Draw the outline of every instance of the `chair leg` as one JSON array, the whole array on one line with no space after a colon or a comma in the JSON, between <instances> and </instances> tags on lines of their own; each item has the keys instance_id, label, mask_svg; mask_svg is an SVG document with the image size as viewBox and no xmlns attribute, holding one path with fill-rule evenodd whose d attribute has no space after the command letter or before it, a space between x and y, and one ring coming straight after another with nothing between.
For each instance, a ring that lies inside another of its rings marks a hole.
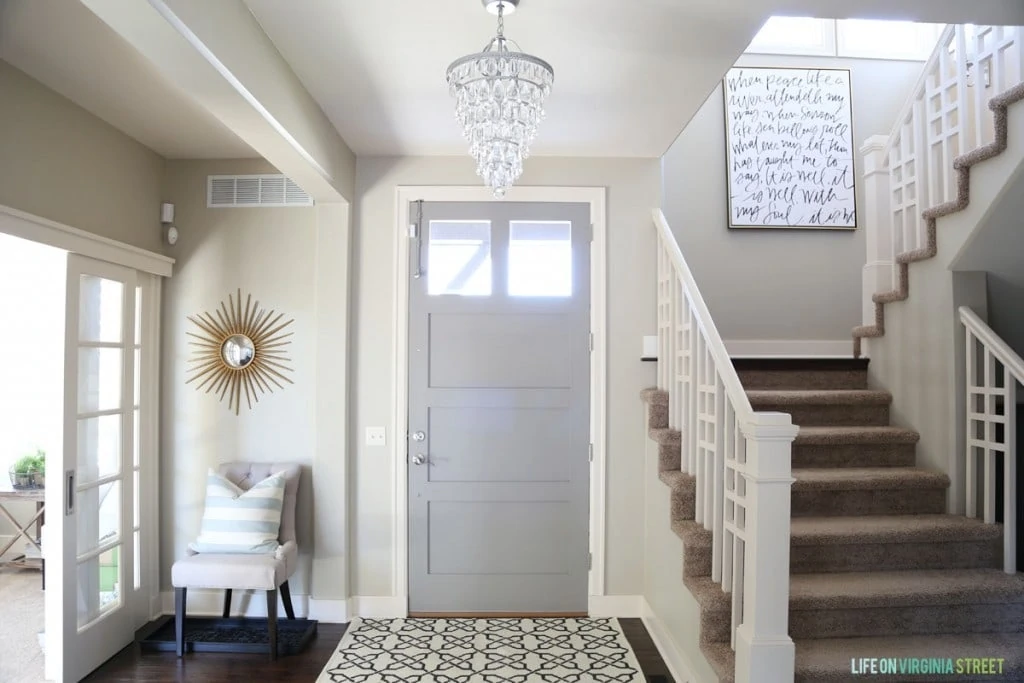
<instances>
[{"instance_id":1,"label":"chair leg","mask_svg":"<svg viewBox=\"0 0 1024 683\"><path fill-rule=\"evenodd\" d=\"M277 659L277 612L278 590L267 590L268 633L269 648L270 658L272 661Z\"/></svg>"},{"instance_id":2,"label":"chair leg","mask_svg":"<svg viewBox=\"0 0 1024 683\"><path fill-rule=\"evenodd\" d=\"M186 612L186 600L187 588L183 587L175 587L175 619L176 653L178 658L182 657L184 653L184 628Z\"/></svg>"},{"instance_id":3,"label":"chair leg","mask_svg":"<svg viewBox=\"0 0 1024 683\"><path fill-rule=\"evenodd\" d=\"M223 618L227 619L230 615L230 611L232 596L232 589L228 588L230 589L226 589L225 594L222 613Z\"/></svg>"},{"instance_id":4,"label":"chair leg","mask_svg":"<svg viewBox=\"0 0 1024 683\"><path fill-rule=\"evenodd\" d=\"M289 620L294 620L295 618L288 581L286 580L279 588L286 615Z\"/></svg>"}]
</instances>

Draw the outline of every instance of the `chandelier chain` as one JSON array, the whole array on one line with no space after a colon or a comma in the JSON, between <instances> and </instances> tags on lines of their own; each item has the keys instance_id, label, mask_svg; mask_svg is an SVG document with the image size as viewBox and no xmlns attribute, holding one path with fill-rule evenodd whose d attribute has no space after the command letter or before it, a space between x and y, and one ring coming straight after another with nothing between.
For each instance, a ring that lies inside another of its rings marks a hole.
<instances>
[{"instance_id":1,"label":"chandelier chain","mask_svg":"<svg viewBox=\"0 0 1024 683\"><path fill-rule=\"evenodd\" d=\"M504 18L503 14L504 6L504 2L498 2L498 14L497 35L499 39L503 38L504 24Z\"/></svg>"}]
</instances>

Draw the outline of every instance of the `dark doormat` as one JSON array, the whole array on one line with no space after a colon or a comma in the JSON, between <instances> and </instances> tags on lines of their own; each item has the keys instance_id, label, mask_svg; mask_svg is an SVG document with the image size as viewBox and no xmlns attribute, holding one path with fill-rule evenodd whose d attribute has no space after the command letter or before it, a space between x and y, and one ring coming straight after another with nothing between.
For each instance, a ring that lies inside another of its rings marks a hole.
<instances>
[{"instance_id":1,"label":"dark doormat","mask_svg":"<svg viewBox=\"0 0 1024 683\"><path fill-rule=\"evenodd\" d=\"M267 618L216 618L188 617L185 623L185 652L216 652L269 654ZM317 621L305 619L279 619L277 628L278 634L278 654L283 656L296 654L305 649L317 633ZM142 651L175 651L176 645L174 617L169 617L139 643Z\"/></svg>"}]
</instances>

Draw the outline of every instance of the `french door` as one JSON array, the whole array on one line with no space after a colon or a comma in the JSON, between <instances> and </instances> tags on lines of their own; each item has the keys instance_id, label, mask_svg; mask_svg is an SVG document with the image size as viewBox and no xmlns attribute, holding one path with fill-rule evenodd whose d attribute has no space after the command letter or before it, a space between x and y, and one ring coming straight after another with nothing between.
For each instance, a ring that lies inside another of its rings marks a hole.
<instances>
[{"instance_id":1,"label":"french door","mask_svg":"<svg viewBox=\"0 0 1024 683\"><path fill-rule=\"evenodd\" d=\"M76 683L132 641L139 621L142 578L142 450L141 409L143 402L143 287L135 270L73 254L68 254L65 344L64 465L50 471L47 499L47 536L44 549L51 578L47 583L47 677L62 683Z\"/></svg>"}]
</instances>

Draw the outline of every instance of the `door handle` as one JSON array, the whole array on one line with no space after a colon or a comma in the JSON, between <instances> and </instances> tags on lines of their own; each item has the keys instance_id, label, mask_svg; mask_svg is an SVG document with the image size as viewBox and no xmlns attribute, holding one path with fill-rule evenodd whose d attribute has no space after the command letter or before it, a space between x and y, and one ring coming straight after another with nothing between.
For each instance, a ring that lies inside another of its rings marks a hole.
<instances>
[{"instance_id":1,"label":"door handle","mask_svg":"<svg viewBox=\"0 0 1024 683\"><path fill-rule=\"evenodd\" d=\"M74 512L75 486L75 469L70 469L65 472L65 515L70 517Z\"/></svg>"},{"instance_id":2,"label":"door handle","mask_svg":"<svg viewBox=\"0 0 1024 683\"><path fill-rule=\"evenodd\" d=\"M421 453L419 453L413 456L412 461L414 465L422 465L426 463L427 459L425 455Z\"/></svg>"}]
</instances>

